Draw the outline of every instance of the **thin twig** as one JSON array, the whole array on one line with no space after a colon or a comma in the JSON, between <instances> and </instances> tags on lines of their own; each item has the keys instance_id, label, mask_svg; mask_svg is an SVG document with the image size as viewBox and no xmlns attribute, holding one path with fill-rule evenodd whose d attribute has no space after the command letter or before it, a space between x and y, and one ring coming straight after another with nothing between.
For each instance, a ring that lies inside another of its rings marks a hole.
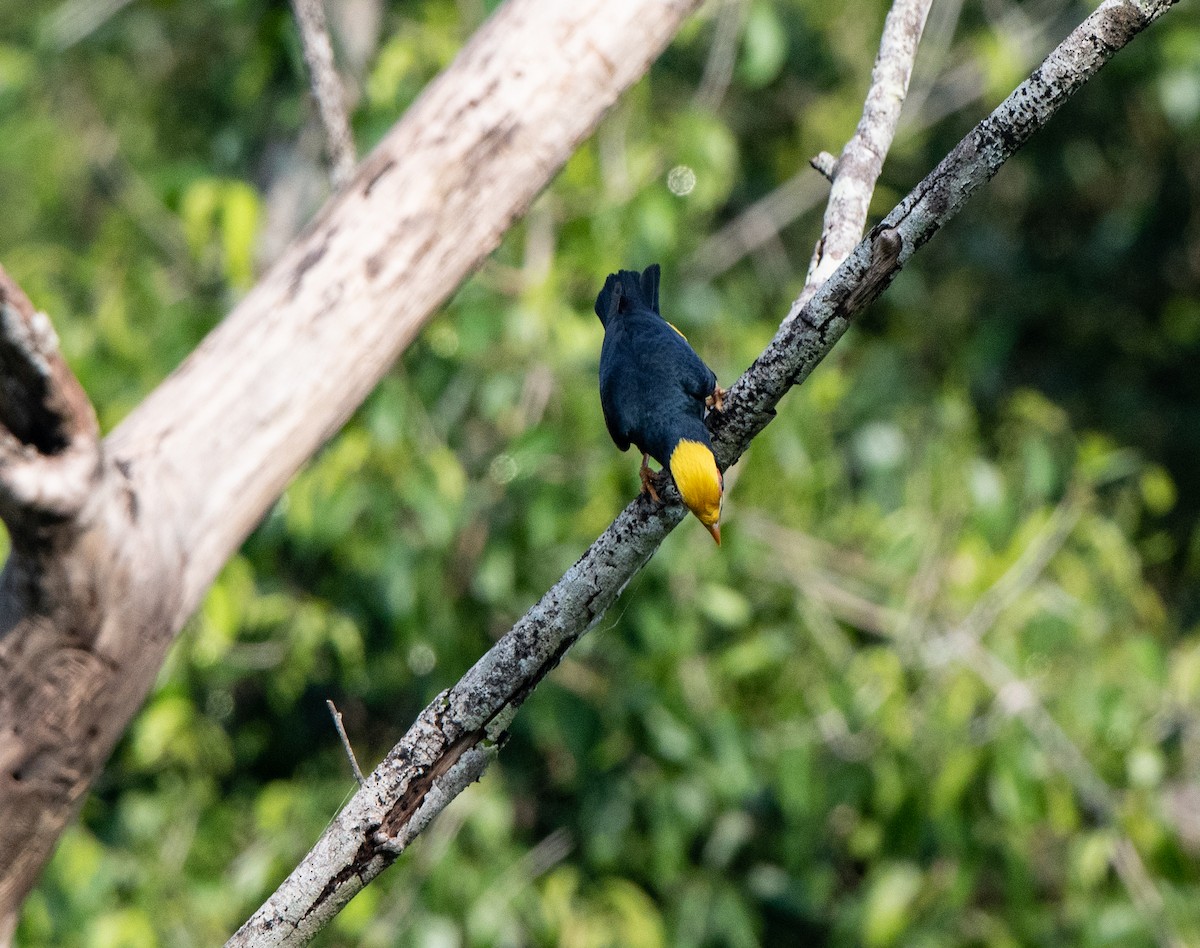
<instances>
[{"instance_id":1,"label":"thin twig","mask_svg":"<svg viewBox=\"0 0 1200 948\"><path fill-rule=\"evenodd\" d=\"M365 778L360 768L344 727L342 714L336 707L332 700L327 699L326 704L331 716L349 762L356 781L361 788L365 782Z\"/></svg>"},{"instance_id":2,"label":"thin twig","mask_svg":"<svg viewBox=\"0 0 1200 948\"><path fill-rule=\"evenodd\" d=\"M317 104L319 117L325 132L328 154L331 164L330 177L335 190L352 176L356 163L356 151L347 115L344 89L337 72L322 0L291 0L300 33L305 57L309 72L311 89Z\"/></svg>"},{"instance_id":3,"label":"thin twig","mask_svg":"<svg viewBox=\"0 0 1200 948\"><path fill-rule=\"evenodd\" d=\"M832 186L826 209L822 235L815 248L799 304L803 305L846 258L861 239L866 223L871 198L900 118L924 25L932 0L896 0L886 18L882 38L862 116L853 136L846 145L834 169Z\"/></svg>"}]
</instances>

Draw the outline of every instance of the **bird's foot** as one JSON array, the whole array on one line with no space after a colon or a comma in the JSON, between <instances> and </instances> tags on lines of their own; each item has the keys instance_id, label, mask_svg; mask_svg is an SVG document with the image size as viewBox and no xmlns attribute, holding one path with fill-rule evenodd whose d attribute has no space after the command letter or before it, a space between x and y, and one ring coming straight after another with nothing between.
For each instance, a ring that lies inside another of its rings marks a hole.
<instances>
[{"instance_id":1,"label":"bird's foot","mask_svg":"<svg viewBox=\"0 0 1200 948\"><path fill-rule=\"evenodd\" d=\"M654 502L660 503L661 499L653 483L654 473L649 467L648 462L648 455L643 454L642 464L639 473L642 486L642 491L650 496Z\"/></svg>"},{"instance_id":2,"label":"bird's foot","mask_svg":"<svg viewBox=\"0 0 1200 948\"><path fill-rule=\"evenodd\" d=\"M728 391L717 385L711 394L706 398L705 402L706 408L720 412L724 412L724 399Z\"/></svg>"}]
</instances>

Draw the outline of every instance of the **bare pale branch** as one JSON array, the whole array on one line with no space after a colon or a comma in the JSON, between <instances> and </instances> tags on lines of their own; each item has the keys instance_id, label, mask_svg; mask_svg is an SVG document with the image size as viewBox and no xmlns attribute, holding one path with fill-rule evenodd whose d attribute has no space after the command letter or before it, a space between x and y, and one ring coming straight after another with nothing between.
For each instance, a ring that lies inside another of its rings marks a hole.
<instances>
[{"instance_id":1,"label":"bare pale branch","mask_svg":"<svg viewBox=\"0 0 1200 948\"><path fill-rule=\"evenodd\" d=\"M341 742L357 784L362 787L365 780L345 728L342 714L336 707L333 701L327 699L326 704Z\"/></svg>"},{"instance_id":2,"label":"bare pale branch","mask_svg":"<svg viewBox=\"0 0 1200 948\"><path fill-rule=\"evenodd\" d=\"M922 32L932 0L896 0L885 21L882 38L862 116L854 135L846 145L833 170L832 186L825 213L823 232L814 252L800 301L802 305L837 268L862 237L873 192L898 125Z\"/></svg>"},{"instance_id":3,"label":"bare pale branch","mask_svg":"<svg viewBox=\"0 0 1200 948\"><path fill-rule=\"evenodd\" d=\"M72 530L30 531L31 544L15 545L0 577L0 864L0 932L11 922L96 774L154 682L167 650L222 566L274 503L292 476L352 413L428 319L492 250L624 90L641 76L700 0L508 0L472 38L294 244L178 369L140 404L100 446L94 483ZM15 463L33 457L22 438L9 431L10 496L51 506L44 479L20 480ZM58 361L31 376L48 380L47 431L61 442L83 431L67 422L83 417L56 405ZM451 775L469 776L481 753L463 753L465 763ZM1 420L22 431L21 413L10 410Z\"/></svg>"},{"instance_id":4,"label":"bare pale branch","mask_svg":"<svg viewBox=\"0 0 1200 948\"><path fill-rule=\"evenodd\" d=\"M713 278L727 271L749 254L767 252L782 231L818 205L825 194L820 182L805 171L800 171L755 202L703 241L688 261L688 268ZM908 108L901 126L924 130L982 97L985 84L973 59L950 69L933 84L938 94L934 97L929 86L915 90L916 107L911 103L915 93L910 92ZM1061 11L1045 9L1031 17L1008 8L994 27L1017 37L1013 45L1028 57L1028 66L1036 62L1037 51L1046 49L1050 44L1046 38ZM826 178L832 179L836 160L826 151L812 159L813 167ZM945 34L951 29L958 10L942 5L941 18L948 18L952 23L938 32Z\"/></svg>"}]
</instances>

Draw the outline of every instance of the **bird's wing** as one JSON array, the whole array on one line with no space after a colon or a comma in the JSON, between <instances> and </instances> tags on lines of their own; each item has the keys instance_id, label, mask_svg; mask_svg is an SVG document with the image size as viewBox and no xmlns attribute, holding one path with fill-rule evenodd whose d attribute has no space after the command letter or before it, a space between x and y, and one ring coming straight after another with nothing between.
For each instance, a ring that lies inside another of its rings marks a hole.
<instances>
[{"instance_id":1,"label":"bird's wing","mask_svg":"<svg viewBox=\"0 0 1200 948\"><path fill-rule=\"evenodd\" d=\"M716 375L703 361L680 332L668 323L674 333L663 334L671 350L671 360L675 367L678 379L687 395L702 401L712 394L717 384Z\"/></svg>"},{"instance_id":2,"label":"bird's wing","mask_svg":"<svg viewBox=\"0 0 1200 948\"><path fill-rule=\"evenodd\" d=\"M624 360L617 351L618 346L610 334L620 331L615 329L606 334L601 357L599 379L600 399L605 422L611 437L621 451L629 449L638 420L633 399L636 394L636 388L631 386Z\"/></svg>"}]
</instances>

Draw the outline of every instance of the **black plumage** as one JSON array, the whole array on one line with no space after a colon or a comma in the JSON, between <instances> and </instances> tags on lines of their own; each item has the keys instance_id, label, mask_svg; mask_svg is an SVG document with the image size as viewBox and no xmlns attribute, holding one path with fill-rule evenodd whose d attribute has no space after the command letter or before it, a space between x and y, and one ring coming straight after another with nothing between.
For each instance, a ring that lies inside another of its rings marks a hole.
<instances>
[{"instance_id":1,"label":"black plumage","mask_svg":"<svg viewBox=\"0 0 1200 948\"><path fill-rule=\"evenodd\" d=\"M610 435L623 452L632 443L666 468L681 438L698 442L712 449L704 419L706 404L718 391L716 376L685 339L659 312L659 267L656 263L641 273L623 270L609 276L595 303L595 311L605 328L599 371L601 405Z\"/></svg>"}]
</instances>

